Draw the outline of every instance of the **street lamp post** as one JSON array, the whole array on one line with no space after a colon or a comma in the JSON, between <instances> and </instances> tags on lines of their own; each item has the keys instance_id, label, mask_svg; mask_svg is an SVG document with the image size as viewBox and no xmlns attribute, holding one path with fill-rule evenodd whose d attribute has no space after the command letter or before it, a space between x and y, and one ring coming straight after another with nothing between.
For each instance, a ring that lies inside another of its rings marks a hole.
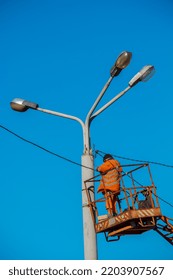
<instances>
[{"instance_id":1,"label":"street lamp post","mask_svg":"<svg viewBox=\"0 0 173 280\"><path fill-rule=\"evenodd\" d=\"M84 182L90 178L94 177L94 161L90 141L90 125L92 120L127 92L131 88L139 82L145 79L150 76L154 69L154 66L147 67L147 69L143 69L133 77L129 83L129 86L123 91L114 97L111 101L107 103L101 108L97 112L93 113L109 86L114 77L118 75L129 63L132 55L130 52L124 52L120 54L110 72L111 77L110 77L105 85L88 113L84 123L81 119L74 116L46 109L40 108L38 104L24 100L19 98L15 98L10 104L12 109L16 111L23 112L29 109L32 109L64 118L70 119L76 121L81 125L83 133L83 143L84 149L81 161L82 169L82 198L83 220L83 225L84 247L84 258L87 260L97 260L97 243L95 230L94 225L88 205L87 195L85 189ZM87 188L92 201L94 201L94 188L92 184L87 183Z\"/></svg>"}]
</instances>

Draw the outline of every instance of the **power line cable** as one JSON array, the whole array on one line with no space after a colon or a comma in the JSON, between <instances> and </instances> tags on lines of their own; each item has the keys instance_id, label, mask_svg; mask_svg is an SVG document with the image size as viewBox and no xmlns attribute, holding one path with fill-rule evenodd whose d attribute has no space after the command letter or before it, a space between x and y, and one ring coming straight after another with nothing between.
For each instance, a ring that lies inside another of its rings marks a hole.
<instances>
[{"instance_id":1,"label":"power line cable","mask_svg":"<svg viewBox=\"0 0 173 280\"><path fill-rule=\"evenodd\" d=\"M173 204L170 203L165 200L157 195L154 194L155 196L156 197L164 202L173 208Z\"/></svg>"},{"instance_id":2,"label":"power line cable","mask_svg":"<svg viewBox=\"0 0 173 280\"><path fill-rule=\"evenodd\" d=\"M140 160L129 158L116 155L112 154L114 157L123 159L131 161L139 162L142 163L140 162L146 163L158 165L166 167L173 168L173 165L170 165L162 163L150 161ZM103 155L107 154L105 152L98 150L97 150L94 152L98 154L100 153L104 154ZM101 154L99 155L103 156Z\"/></svg>"},{"instance_id":3,"label":"power line cable","mask_svg":"<svg viewBox=\"0 0 173 280\"><path fill-rule=\"evenodd\" d=\"M60 158L69 162L73 164L93 170L92 168L85 166L72 160L60 155L49 150L31 141L26 139L27 138L22 137L14 132L7 128L2 125L0 125L0 127L16 137L32 145L37 147L38 148L43 150L48 153ZM153 164L159 165L171 168L173 168L173 165L170 165L157 162L141 160L134 159L120 156L116 155L112 155L115 157L132 161L148 163ZM95 155L98 154L101 156L103 156L99 153L101 153L105 155L107 153L99 150L96 150L95 153Z\"/></svg>"},{"instance_id":4,"label":"power line cable","mask_svg":"<svg viewBox=\"0 0 173 280\"><path fill-rule=\"evenodd\" d=\"M91 169L93 170L92 168L85 166L72 160L60 155L49 150L31 141L24 138L7 128L1 125L0 126L0 127L8 132L21 140L30 144L40 149L41 149L46 152L57 157L58 157L71 163L85 168Z\"/></svg>"},{"instance_id":5,"label":"power line cable","mask_svg":"<svg viewBox=\"0 0 173 280\"><path fill-rule=\"evenodd\" d=\"M67 161L71 163L79 166L82 167L94 170L92 168L85 166L67 158L51 151L31 141L24 138L7 128L2 125L0 125L0 127L8 132L21 140L30 144L40 149L41 149L46 152L57 157ZM152 163L165 166L168 167L172 167L173 169L173 166L168 165L154 162L146 161L142 161L148 163ZM118 158L128 159L129 160L141 162L140 160L136 160L128 158L121 157L116 155L112 155ZM173 207L173 205L170 203L161 198L162 197L157 196L158 198L172 207ZM100 153L105 154L107 154L101 151L97 150L96 149L95 153L100 155L101 157ZM138 183L140 184L139 181Z\"/></svg>"}]
</instances>

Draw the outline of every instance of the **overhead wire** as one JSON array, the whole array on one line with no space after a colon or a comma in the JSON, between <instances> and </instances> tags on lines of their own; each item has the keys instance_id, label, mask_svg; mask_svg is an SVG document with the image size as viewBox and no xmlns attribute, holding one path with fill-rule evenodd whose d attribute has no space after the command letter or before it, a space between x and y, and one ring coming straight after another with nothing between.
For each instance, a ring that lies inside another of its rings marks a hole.
<instances>
[{"instance_id":1,"label":"overhead wire","mask_svg":"<svg viewBox=\"0 0 173 280\"><path fill-rule=\"evenodd\" d=\"M0 125L0 127L21 140L26 142L38 148L43 150L48 153L60 158L69 162L76 165L86 167L84 168L93 169L90 167L88 167L74 161L66 157L60 155L47 149L47 148L42 147L42 146L35 143L25 138L14 132L6 127L2 125ZM131 161L137 161L135 162L154 164L164 166L166 167L173 168L173 165L170 165L162 163L150 161L134 159L112 154L114 157L123 159ZM98 154L101 156L102 156L101 154L105 155L107 153L99 150L96 150L94 151L95 155Z\"/></svg>"},{"instance_id":2,"label":"overhead wire","mask_svg":"<svg viewBox=\"0 0 173 280\"><path fill-rule=\"evenodd\" d=\"M43 150L48 153L60 158L69 162L76 165L86 167L84 168L93 169L90 167L88 167L74 161L66 157L60 155L45 148L40 145L37 144L25 138L14 132L6 127L2 125L0 125L0 127L21 140L26 142L38 148ZM124 157L118 155L112 154L114 157L124 159L126 160L146 163L160 165L166 167L173 168L173 165L170 165L162 163L151 161L141 160ZM101 156L102 156L101 154L105 155L107 153L99 150L96 150L94 151L95 155L98 154Z\"/></svg>"},{"instance_id":3,"label":"overhead wire","mask_svg":"<svg viewBox=\"0 0 173 280\"><path fill-rule=\"evenodd\" d=\"M83 165L74 161L70 159L60 155L45 148L23 137L14 132L2 125L0 125L0 128L4 129L6 131L16 137L23 141L32 145L46 152L59 158L69 162L78 166L83 167L85 168L94 170L93 168ZM166 167L170 167L173 168L173 166L165 164L154 162L146 161L142 161L128 158L122 157L116 155L112 155L115 157L124 159L134 161L149 163L161 165ZM158 198L172 207L173 207L173 205L170 203L161 198L162 197L157 196ZM106 154L107 153L97 150L96 149L95 154L102 156L101 153L104 154Z\"/></svg>"},{"instance_id":4,"label":"overhead wire","mask_svg":"<svg viewBox=\"0 0 173 280\"><path fill-rule=\"evenodd\" d=\"M45 148L31 141L26 139L27 138L22 137L16 133L7 128L2 125L0 125L0 127L21 140L30 144L50 154L57 157L69 162L76 165L86 168L94 170L91 167L85 166L70 159L60 155Z\"/></svg>"},{"instance_id":5,"label":"overhead wire","mask_svg":"<svg viewBox=\"0 0 173 280\"><path fill-rule=\"evenodd\" d=\"M162 163L151 161L141 160L129 158L120 156L113 154L111 155L117 158L125 159L126 160L138 162L143 163L141 162L146 163L153 164L162 166L166 167L173 168L173 165L170 165ZM107 153L99 150L97 150L94 152L98 154L101 153L104 155Z\"/></svg>"}]
</instances>

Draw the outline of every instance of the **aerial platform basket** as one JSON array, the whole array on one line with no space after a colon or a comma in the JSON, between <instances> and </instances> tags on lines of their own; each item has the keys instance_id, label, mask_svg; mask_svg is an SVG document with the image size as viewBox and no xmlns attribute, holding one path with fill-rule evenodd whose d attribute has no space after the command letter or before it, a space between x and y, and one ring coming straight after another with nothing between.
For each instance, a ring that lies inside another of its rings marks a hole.
<instances>
[{"instance_id":1,"label":"aerial platform basket","mask_svg":"<svg viewBox=\"0 0 173 280\"><path fill-rule=\"evenodd\" d=\"M123 170L121 181L121 191L117 201L118 206L117 209L117 216L112 216L108 215L105 206L105 197L101 197L94 201L91 201L88 186L92 184L97 185L100 180L100 175L91 178L85 182L85 188L91 213L96 233L104 233L107 241L118 241L122 235L141 234L149 230L155 230L171 244L173 245L173 226L169 220L173 221L173 220L162 215L157 194L156 193L156 188L153 181L150 169L149 164L134 164L132 165L126 165L122 166ZM157 223L161 221L161 224Z\"/></svg>"}]
</instances>

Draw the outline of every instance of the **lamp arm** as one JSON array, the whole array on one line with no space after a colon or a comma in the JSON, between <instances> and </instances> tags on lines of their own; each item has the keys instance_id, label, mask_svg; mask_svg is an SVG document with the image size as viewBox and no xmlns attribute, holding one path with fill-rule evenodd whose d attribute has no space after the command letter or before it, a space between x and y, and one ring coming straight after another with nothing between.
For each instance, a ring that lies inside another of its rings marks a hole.
<instances>
[{"instance_id":1,"label":"lamp arm","mask_svg":"<svg viewBox=\"0 0 173 280\"><path fill-rule=\"evenodd\" d=\"M81 125L83 133L83 138L85 141L85 125L83 121L79 118L74 116L62 113L50 110L38 107L36 110L39 111L49 114L64 118L70 119L76 121ZM85 144L84 142L84 146L85 148Z\"/></svg>"},{"instance_id":2,"label":"lamp arm","mask_svg":"<svg viewBox=\"0 0 173 280\"><path fill-rule=\"evenodd\" d=\"M85 153L90 154L92 153L90 145L90 130L89 132L90 124L90 118L93 112L102 98L108 88L110 84L113 79L113 77L110 77L101 91L99 95L95 101L93 105L88 113L86 117L85 124Z\"/></svg>"},{"instance_id":3,"label":"lamp arm","mask_svg":"<svg viewBox=\"0 0 173 280\"><path fill-rule=\"evenodd\" d=\"M121 97L128 91L132 88L129 86L127 88L122 91L107 103L97 111L93 114L92 114L90 118L90 122L97 116L105 110L110 106Z\"/></svg>"},{"instance_id":4,"label":"lamp arm","mask_svg":"<svg viewBox=\"0 0 173 280\"><path fill-rule=\"evenodd\" d=\"M69 119L74 120L80 123L83 128L84 124L82 120L77 117L71 115L58 112L42 108L38 107L37 110L45 113L50 114L64 118L68 118Z\"/></svg>"},{"instance_id":5,"label":"lamp arm","mask_svg":"<svg viewBox=\"0 0 173 280\"><path fill-rule=\"evenodd\" d=\"M88 124L89 124L89 121L92 114L95 109L100 101L101 101L102 98L108 88L110 84L113 79L113 77L110 77L101 91L99 95L95 101L93 105L87 115L85 123Z\"/></svg>"}]
</instances>

